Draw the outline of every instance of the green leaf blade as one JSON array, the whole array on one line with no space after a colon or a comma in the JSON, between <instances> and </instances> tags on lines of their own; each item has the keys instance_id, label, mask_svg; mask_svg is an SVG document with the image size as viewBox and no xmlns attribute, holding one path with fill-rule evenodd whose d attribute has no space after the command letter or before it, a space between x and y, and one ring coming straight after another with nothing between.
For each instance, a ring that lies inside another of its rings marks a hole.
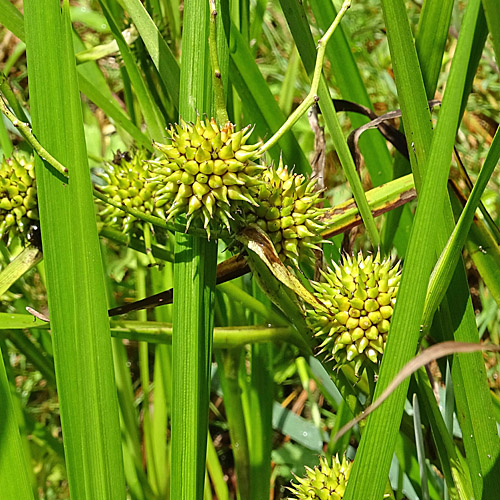
<instances>
[{"instance_id":1,"label":"green leaf blade","mask_svg":"<svg viewBox=\"0 0 500 500\"><path fill-rule=\"evenodd\" d=\"M44 2L26 1L25 8L31 103L34 129L40 141L69 167L69 183L65 184L37 158L36 162L40 216L54 348L54 356L70 490L73 498L124 499L125 493L116 390L114 382L106 298L83 129L82 116L67 6L65 2L62 17L58 1ZM54 35L47 37L48 31Z\"/></svg>"}]
</instances>

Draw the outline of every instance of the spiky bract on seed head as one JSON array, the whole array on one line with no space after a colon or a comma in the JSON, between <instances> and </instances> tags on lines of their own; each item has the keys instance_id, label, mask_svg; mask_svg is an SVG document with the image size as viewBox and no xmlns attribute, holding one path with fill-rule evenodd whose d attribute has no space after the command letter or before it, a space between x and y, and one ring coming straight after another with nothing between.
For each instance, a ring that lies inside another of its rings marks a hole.
<instances>
[{"instance_id":1,"label":"spiky bract on seed head","mask_svg":"<svg viewBox=\"0 0 500 500\"><path fill-rule=\"evenodd\" d=\"M123 206L140 210L147 214L153 214L154 210L153 192L148 165L146 161L147 152L140 150L131 157L127 155L117 155L116 160L105 165L104 171L96 174L104 181L104 185L99 187L109 198ZM98 219L100 223L106 226L115 228L124 233L133 233L139 230L142 221L120 209L111 205L98 202Z\"/></svg>"},{"instance_id":2,"label":"spiky bract on seed head","mask_svg":"<svg viewBox=\"0 0 500 500\"><path fill-rule=\"evenodd\" d=\"M306 500L342 500L352 467L352 462L348 462L344 455L341 463L337 455L332 458L332 464L330 467L326 458L320 456L320 465L312 469L306 466L306 475L301 478L295 476L296 484L292 482L292 487L288 488L294 496L289 499Z\"/></svg>"},{"instance_id":3,"label":"spiky bract on seed head","mask_svg":"<svg viewBox=\"0 0 500 500\"><path fill-rule=\"evenodd\" d=\"M383 354L400 280L399 263L392 267L390 260L380 260L380 255L363 257L361 253L356 257L345 256L340 264L332 263L333 268L322 272L325 281L312 283L317 298L328 309L328 313L312 310L307 311L307 320L319 342L319 354L327 361L333 360L339 365L352 362L357 374L367 361L377 366Z\"/></svg>"},{"instance_id":4,"label":"spiky bract on seed head","mask_svg":"<svg viewBox=\"0 0 500 500\"><path fill-rule=\"evenodd\" d=\"M321 231L325 228L319 219L325 210L318 207L320 200L320 193L316 189L316 179L306 179L303 175L290 172L281 160L278 167L272 166L268 167L262 177L265 182L253 190L254 198L257 202L257 206L251 206L246 216L248 225L258 226L268 234L281 260L286 263L290 263L298 268L300 260L314 259L313 249L320 249L318 244L322 242Z\"/></svg>"},{"instance_id":5,"label":"spiky bract on seed head","mask_svg":"<svg viewBox=\"0 0 500 500\"><path fill-rule=\"evenodd\" d=\"M39 220L38 210L34 163L32 158L28 159L18 153L7 159L3 158L0 168L0 238L8 237L9 241L14 237L19 236L22 240L26 237L31 223Z\"/></svg>"},{"instance_id":6,"label":"spiky bract on seed head","mask_svg":"<svg viewBox=\"0 0 500 500\"><path fill-rule=\"evenodd\" d=\"M255 164L259 144L245 144L253 131L248 127L236 132L232 123L228 122L220 128L213 118L202 120L199 116L195 123L189 123L181 120L179 125L171 126L168 132L170 144L154 143L155 148L161 153L160 157L151 162L151 170L155 176L156 188L155 206L158 214L169 220L181 214L187 215L187 225L198 222L208 231L225 227L230 230L235 208L243 204L256 204L249 189L262 182L259 178L264 167Z\"/></svg>"}]
</instances>

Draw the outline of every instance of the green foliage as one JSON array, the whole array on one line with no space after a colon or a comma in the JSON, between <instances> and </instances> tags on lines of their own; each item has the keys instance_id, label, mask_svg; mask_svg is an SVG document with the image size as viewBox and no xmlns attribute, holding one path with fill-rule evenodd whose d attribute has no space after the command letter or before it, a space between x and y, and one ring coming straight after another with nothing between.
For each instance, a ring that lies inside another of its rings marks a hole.
<instances>
[{"instance_id":1,"label":"green foliage","mask_svg":"<svg viewBox=\"0 0 500 500\"><path fill-rule=\"evenodd\" d=\"M500 468L498 354L456 354L435 364L403 382L380 408L337 442L333 437L351 418L361 414L420 349L444 340L498 343L500 295L500 198L498 112L499 8L494 0L404 2L396 0L333 3L329 0L122 0L85 0L78 3L26 0L21 14L18 3L0 0L1 45L0 202L0 488L5 499L113 498L137 500L310 498L333 499L495 499ZM373 129L359 135L349 134L363 125ZM369 124L372 117L401 109Z\"/></svg>"}]
</instances>

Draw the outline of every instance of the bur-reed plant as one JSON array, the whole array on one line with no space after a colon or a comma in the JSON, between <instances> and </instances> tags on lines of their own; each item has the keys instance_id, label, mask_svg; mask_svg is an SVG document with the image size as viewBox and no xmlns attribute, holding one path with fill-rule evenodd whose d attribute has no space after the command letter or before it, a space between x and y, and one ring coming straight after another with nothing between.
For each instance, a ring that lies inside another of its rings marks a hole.
<instances>
[{"instance_id":1,"label":"bur-reed plant","mask_svg":"<svg viewBox=\"0 0 500 500\"><path fill-rule=\"evenodd\" d=\"M0 489L5 498L68 498L195 499L207 498L436 499L495 499L499 467L497 357L468 352L480 341L473 308L481 309L483 340L498 344L499 269L498 179L494 171L500 155L497 118L484 119L466 100L487 79L495 84L484 94L493 102L498 93L498 9L493 1L403 3L396 1L343 2L338 12L330 0L289 1L241 0L124 0L23 2L24 16L9 0L0 0L0 17L6 35L1 97L0 145L4 156L0 173L1 329ZM338 440L336 434L352 417L363 415L417 350L452 338L463 342L460 352L406 378L382 406ZM371 120L373 130L362 134L359 144L347 133ZM467 154L484 143L481 172ZM374 102L380 112L401 108L401 112L372 121ZM454 146L465 165L449 170ZM428 98L443 99L431 114ZM358 26L369 26L369 42ZM30 168L33 153L37 176Z\"/></svg>"}]
</instances>

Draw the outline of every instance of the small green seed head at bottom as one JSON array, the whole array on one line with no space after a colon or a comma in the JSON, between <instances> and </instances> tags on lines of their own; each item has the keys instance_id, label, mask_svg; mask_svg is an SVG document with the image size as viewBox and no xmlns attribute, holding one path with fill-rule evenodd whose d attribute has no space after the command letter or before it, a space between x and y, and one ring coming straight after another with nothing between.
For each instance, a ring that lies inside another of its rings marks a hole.
<instances>
[{"instance_id":1,"label":"small green seed head at bottom","mask_svg":"<svg viewBox=\"0 0 500 500\"><path fill-rule=\"evenodd\" d=\"M287 489L294 495L288 500L341 500L344 494L352 467L352 462L349 462L344 456L340 462L338 455L333 457L330 466L326 458L320 456L320 464L312 469L306 466L306 475L301 478L295 476L296 483L292 482L292 486Z\"/></svg>"}]
</instances>

